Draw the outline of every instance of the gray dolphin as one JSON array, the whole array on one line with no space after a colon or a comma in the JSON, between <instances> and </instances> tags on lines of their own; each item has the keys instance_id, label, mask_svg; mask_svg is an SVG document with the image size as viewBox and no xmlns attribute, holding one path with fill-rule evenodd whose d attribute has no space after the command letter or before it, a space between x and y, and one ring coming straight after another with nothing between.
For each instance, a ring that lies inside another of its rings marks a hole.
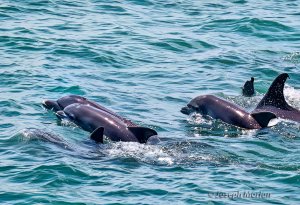
<instances>
[{"instance_id":1,"label":"gray dolphin","mask_svg":"<svg viewBox=\"0 0 300 205\"><path fill-rule=\"evenodd\" d=\"M277 117L271 112L259 112L250 114L246 111L238 106L232 103L217 97L213 95L202 95L204 96L199 96L193 99L189 102L187 106L182 108L181 111L184 114L189 114L193 112L199 112L203 115L208 115L215 119L219 119L225 122L242 128L251 129L257 129L267 127L270 120Z\"/></svg>"},{"instance_id":2,"label":"gray dolphin","mask_svg":"<svg viewBox=\"0 0 300 205\"><path fill-rule=\"evenodd\" d=\"M74 103L64 108L64 110L56 112L57 116L62 119L62 118L66 118L85 130L92 133L91 138L97 142L103 142L103 135L107 136L107 137L113 141L138 142L142 143L146 143L149 137L157 135L156 131L149 128L133 126L133 127L127 125L124 121L117 117L105 111L86 104Z\"/></svg>"},{"instance_id":3,"label":"gray dolphin","mask_svg":"<svg viewBox=\"0 0 300 205\"><path fill-rule=\"evenodd\" d=\"M52 134L54 133L47 132L43 130L34 128L28 128L23 131L23 133L25 136L41 140L48 142L50 142L54 144L58 145L66 149L70 150L74 150L70 143L69 143L64 139L58 135Z\"/></svg>"},{"instance_id":4,"label":"gray dolphin","mask_svg":"<svg viewBox=\"0 0 300 205\"><path fill-rule=\"evenodd\" d=\"M258 104L254 111L251 113L253 114L261 112L270 112L274 113L277 117L284 119L300 122L300 111L295 108L294 108L287 103L284 96L283 89L284 91L284 86L286 81L289 76L287 73L283 73L278 76L273 82L269 88L267 92L260 102Z\"/></svg>"},{"instance_id":5,"label":"gray dolphin","mask_svg":"<svg viewBox=\"0 0 300 205\"><path fill-rule=\"evenodd\" d=\"M72 104L77 103L88 105L96 108L106 112L120 119L126 123L128 127L129 126L133 126L131 127L137 126L137 125L129 120L124 118L120 116L114 112L104 107L93 101L89 100L84 97L76 95L70 95L57 99L59 100L53 101L55 100L44 100L42 103L42 105L46 108L54 111L55 112L62 110L66 107Z\"/></svg>"}]
</instances>

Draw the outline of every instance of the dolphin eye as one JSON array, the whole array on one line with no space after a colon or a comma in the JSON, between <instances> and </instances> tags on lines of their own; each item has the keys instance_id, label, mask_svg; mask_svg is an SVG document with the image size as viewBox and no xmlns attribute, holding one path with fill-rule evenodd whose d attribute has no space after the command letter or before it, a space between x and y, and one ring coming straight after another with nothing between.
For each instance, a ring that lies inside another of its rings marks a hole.
<instances>
[{"instance_id":1,"label":"dolphin eye","mask_svg":"<svg viewBox=\"0 0 300 205\"><path fill-rule=\"evenodd\" d=\"M195 107L195 106L189 104L188 106L189 108L194 110L197 111L199 110L199 107Z\"/></svg>"},{"instance_id":2,"label":"dolphin eye","mask_svg":"<svg viewBox=\"0 0 300 205\"><path fill-rule=\"evenodd\" d=\"M192 107L192 109L196 112L200 112L200 108L198 107Z\"/></svg>"},{"instance_id":3,"label":"dolphin eye","mask_svg":"<svg viewBox=\"0 0 300 205\"><path fill-rule=\"evenodd\" d=\"M72 114L70 115L69 116L70 121L71 120L75 120L75 116Z\"/></svg>"},{"instance_id":4,"label":"dolphin eye","mask_svg":"<svg viewBox=\"0 0 300 205\"><path fill-rule=\"evenodd\" d=\"M200 107L198 106L191 106L191 110L192 109L197 112L201 112L202 111Z\"/></svg>"}]
</instances>

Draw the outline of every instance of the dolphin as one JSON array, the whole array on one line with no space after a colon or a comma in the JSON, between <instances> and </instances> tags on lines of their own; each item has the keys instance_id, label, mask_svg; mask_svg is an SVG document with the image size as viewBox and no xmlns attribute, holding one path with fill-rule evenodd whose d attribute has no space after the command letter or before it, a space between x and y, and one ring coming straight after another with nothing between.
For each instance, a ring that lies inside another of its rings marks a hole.
<instances>
[{"instance_id":1,"label":"dolphin","mask_svg":"<svg viewBox=\"0 0 300 205\"><path fill-rule=\"evenodd\" d=\"M70 143L69 143L61 137L58 135L52 134L54 133L47 132L43 130L34 128L28 128L24 130L23 133L26 137L34 138L37 139L52 143L60 146L68 150L74 150Z\"/></svg>"},{"instance_id":2,"label":"dolphin","mask_svg":"<svg viewBox=\"0 0 300 205\"><path fill-rule=\"evenodd\" d=\"M125 122L128 126L132 126L132 127L137 126L139 126L129 120L124 118L120 116L114 112L95 102L89 100L84 97L76 95L69 95L58 99L59 100L53 101L55 100L44 100L42 103L43 106L47 109L53 110L55 112L62 110L66 107L72 104L77 103L88 105L96 108L106 112L120 119Z\"/></svg>"},{"instance_id":3,"label":"dolphin","mask_svg":"<svg viewBox=\"0 0 300 205\"><path fill-rule=\"evenodd\" d=\"M284 91L284 86L286 81L289 76L287 73L284 73L275 78L264 97L262 99L252 113L253 114L261 112L270 112L274 113L277 117L284 119L300 122L300 111L295 108L294 108L287 103L285 99L283 89Z\"/></svg>"},{"instance_id":4,"label":"dolphin","mask_svg":"<svg viewBox=\"0 0 300 205\"><path fill-rule=\"evenodd\" d=\"M146 143L148 139L152 136L156 136L157 132L154 130L149 128L134 126L129 126L121 119L105 111L89 105L77 103L73 103L62 110L55 112L59 119L67 119L73 122L80 127L85 130L92 133L91 138L97 142L103 143L103 135L107 136L107 137L113 141L137 142L142 143Z\"/></svg>"},{"instance_id":5,"label":"dolphin","mask_svg":"<svg viewBox=\"0 0 300 205\"><path fill-rule=\"evenodd\" d=\"M237 105L217 97L213 95L202 95L204 96L199 96L193 99L189 102L187 106L182 108L181 112L188 115L193 112L199 112L203 115L208 115L215 119L219 119L229 124L235 125L235 126L248 129L258 129L262 128L267 127L270 120L276 118L276 115L271 112L266 112L266 111L254 113L249 113Z\"/></svg>"},{"instance_id":6,"label":"dolphin","mask_svg":"<svg viewBox=\"0 0 300 205\"><path fill-rule=\"evenodd\" d=\"M254 87L254 76L253 78L252 76L250 81L246 81L242 89L242 92L244 96L249 97L253 96L255 92Z\"/></svg>"}]
</instances>

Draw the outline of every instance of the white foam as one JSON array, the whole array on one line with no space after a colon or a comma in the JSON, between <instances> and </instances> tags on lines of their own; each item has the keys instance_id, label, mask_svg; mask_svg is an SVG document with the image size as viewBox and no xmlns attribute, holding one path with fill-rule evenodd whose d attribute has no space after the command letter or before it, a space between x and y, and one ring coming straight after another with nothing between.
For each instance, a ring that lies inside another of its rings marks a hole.
<instances>
[{"instance_id":1,"label":"white foam","mask_svg":"<svg viewBox=\"0 0 300 205\"><path fill-rule=\"evenodd\" d=\"M27 142L34 138L35 137L31 131L32 130L26 129L24 129L20 131L21 134L19 139L21 140L19 141Z\"/></svg>"},{"instance_id":2,"label":"white foam","mask_svg":"<svg viewBox=\"0 0 300 205\"><path fill-rule=\"evenodd\" d=\"M300 90L296 90L296 89L288 85L286 85L284 91L285 98L287 102L298 109L300 109Z\"/></svg>"},{"instance_id":3,"label":"white foam","mask_svg":"<svg viewBox=\"0 0 300 205\"><path fill-rule=\"evenodd\" d=\"M108 144L106 148L101 147L101 152L106 155L110 157L119 158L132 158L142 162L154 164L165 165L170 166L176 164L188 164L200 162L218 162L219 154L215 157L212 155L207 153L204 148L198 146L193 143L177 143L165 146L159 145L150 145L142 144L134 142L115 142Z\"/></svg>"},{"instance_id":4,"label":"white foam","mask_svg":"<svg viewBox=\"0 0 300 205\"><path fill-rule=\"evenodd\" d=\"M188 116L187 120L189 124L199 125L201 124L212 125L213 121L211 120L209 120L203 117L201 114L197 113L192 113L192 114Z\"/></svg>"},{"instance_id":5,"label":"white foam","mask_svg":"<svg viewBox=\"0 0 300 205\"><path fill-rule=\"evenodd\" d=\"M77 128L78 126L74 123L66 119L62 119L61 121L61 125L69 127L72 127Z\"/></svg>"},{"instance_id":6,"label":"white foam","mask_svg":"<svg viewBox=\"0 0 300 205\"><path fill-rule=\"evenodd\" d=\"M174 159L159 146L157 145L150 145L142 144L134 142L116 142L110 144L110 147L104 150L109 156L116 157L129 157L136 158L144 162L156 162L160 164L164 164L171 165L174 163Z\"/></svg>"}]
</instances>

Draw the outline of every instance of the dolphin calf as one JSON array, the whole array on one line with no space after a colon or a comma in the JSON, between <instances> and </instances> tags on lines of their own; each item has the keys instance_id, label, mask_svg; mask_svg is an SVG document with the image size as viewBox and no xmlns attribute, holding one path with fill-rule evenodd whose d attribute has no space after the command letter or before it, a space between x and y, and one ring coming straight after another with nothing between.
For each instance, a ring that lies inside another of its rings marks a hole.
<instances>
[{"instance_id":1,"label":"dolphin calf","mask_svg":"<svg viewBox=\"0 0 300 205\"><path fill-rule=\"evenodd\" d=\"M272 83L267 92L260 102L258 104L254 111L251 113L253 114L261 112L270 112L274 113L277 117L284 119L300 122L300 111L295 108L294 108L287 103L284 96L283 89L284 91L284 86L286 81L289 76L287 73L283 73L278 76Z\"/></svg>"},{"instance_id":2,"label":"dolphin calf","mask_svg":"<svg viewBox=\"0 0 300 205\"><path fill-rule=\"evenodd\" d=\"M66 107L72 104L77 103L88 105L96 108L106 112L120 119L125 122L128 126L138 126L132 122L131 121L120 116L114 112L100 105L93 101L91 101L81 96L75 95L69 95L58 99L59 100L53 101L55 100L44 100L42 103L43 106L47 109L53 110L55 112L62 110Z\"/></svg>"},{"instance_id":3,"label":"dolphin calf","mask_svg":"<svg viewBox=\"0 0 300 205\"><path fill-rule=\"evenodd\" d=\"M103 135L107 136L107 137L113 141L137 142L142 143L146 143L148 139L152 136L156 136L157 132L154 130L149 128L134 126L130 126L121 119L105 111L89 105L77 103L73 103L62 110L56 112L56 115L61 119L65 118L73 122L80 127L88 132L92 132L91 137L93 139L97 142L103 142Z\"/></svg>"},{"instance_id":4,"label":"dolphin calf","mask_svg":"<svg viewBox=\"0 0 300 205\"><path fill-rule=\"evenodd\" d=\"M244 96L249 97L253 96L255 92L254 87L254 76L253 78L252 76L250 81L246 81L242 89L242 92Z\"/></svg>"},{"instance_id":5,"label":"dolphin calf","mask_svg":"<svg viewBox=\"0 0 300 205\"><path fill-rule=\"evenodd\" d=\"M198 112L202 114L202 115L206 115L210 116L215 119L219 119L225 122L242 128L251 129L257 129L267 127L270 120L276 118L276 115L271 112L264 111L260 112L252 113L251 114L246 111L238 106L232 103L217 97L213 95L202 95L204 96L199 96L193 99L189 102L187 106L182 108L181 112L188 115L193 112Z\"/></svg>"}]
</instances>

